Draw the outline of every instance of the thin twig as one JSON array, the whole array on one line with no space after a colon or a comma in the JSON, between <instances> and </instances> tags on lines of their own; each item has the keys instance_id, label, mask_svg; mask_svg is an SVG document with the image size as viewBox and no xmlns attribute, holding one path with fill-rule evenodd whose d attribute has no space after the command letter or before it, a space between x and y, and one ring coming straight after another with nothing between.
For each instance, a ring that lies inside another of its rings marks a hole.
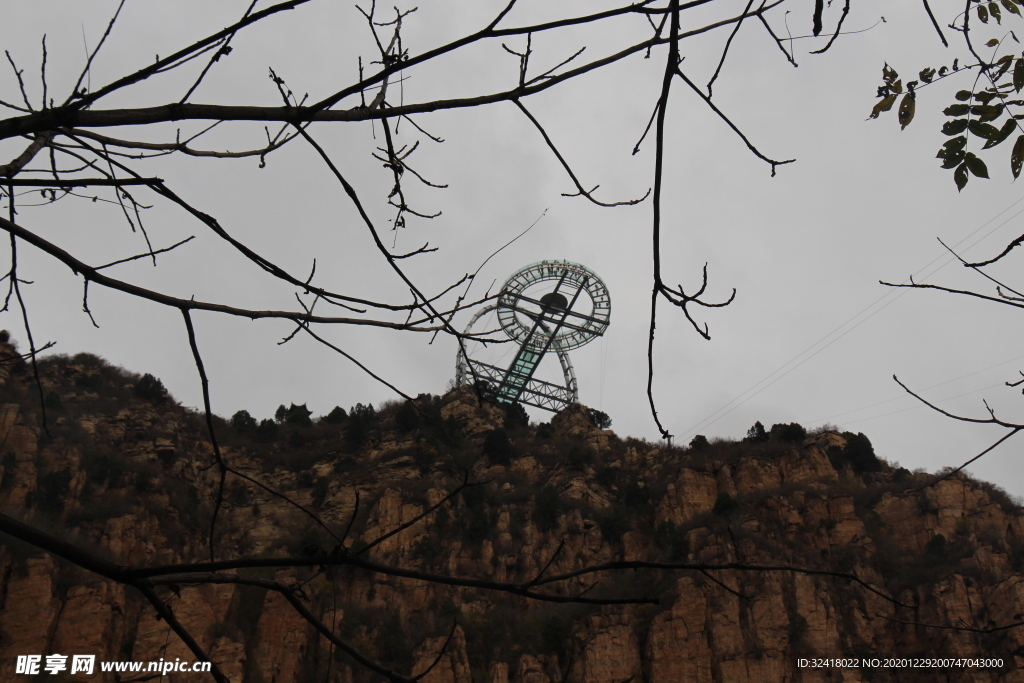
<instances>
[{"instance_id":1,"label":"thin twig","mask_svg":"<svg viewBox=\"0 0 1024 683\"><path fill-rule=\"evenodd\" d=\"M584 189L569 165L552 141L543 127L518 99L514 99L513 102L533 124L539 132L547 145L566 171L578 190L576 194L564 194L561 196L582 196L598 206L610 207L639 204L651 194L651 188L641 198L608 203L600 201L592 196L593 190L588 191Z\"/></svg>"}]
</instances>

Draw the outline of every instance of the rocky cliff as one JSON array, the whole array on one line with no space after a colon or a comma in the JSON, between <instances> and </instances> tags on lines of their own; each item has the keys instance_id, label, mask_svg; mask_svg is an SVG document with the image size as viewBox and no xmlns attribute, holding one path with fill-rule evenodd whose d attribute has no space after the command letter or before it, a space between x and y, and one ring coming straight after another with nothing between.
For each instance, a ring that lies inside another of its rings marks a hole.
<instances>
[{"instance_id":1,"label":"rocky cliff","mask_svg":"<svg viewBox=\"0 0 1024 683\"><path fill-rule=\"evenodd\" d=\"M379 574L353 566L241 569L236 572L301 586L296 594L316 617L366 656L430 683L597 683L703 681L1024 681L1024 627L1001 628L1024 620L1024 522L1017 503L995 486L957 475L930 487L935 475L909 472L875 458L864 435L810 434L791 424L740 442L695 443L691 448L664 448L597 428L588 409L576 405L541 425L526 424L521 413L481 402L466 388L441 397L420 396L415 403L337 411L315 422L299 407L258 424L247 415L214 422L224 460L244 476L228 475L212 541L218 558L322 557L338 551L337 542L298 505L320 519L354 553L393 530L402 529L360 555L378 563L427 573L523 584L610 561L645 562L647 566L582 575L535 589L553 597L657 598L657 604L596 605L535 601L503 592ZM202 417L177 405L151 377L139 378L91 356L53 357L40 363L41 388L10 346L2 343L0 373L0 511L104 559L135 568L206 560L219 476ZM95 654L99 660L192 660L191 652L135 589L99 577L0 532L0 680L30 680L13 672L17 654ZM357 682L381 679L331 644L280 594L252 585L223 584L160 586L160 597L233 683ZM800 657L1001 657L1003 665L983 669L799 668ZM100 673L90 677L64 674L39 680L147 680L152 674ZM441 501L466 478L473 484L419 521L401 528ZM169 674L171 683L212 680L208 674ZM769 569L711 568L722 564Z\"/></svg>"}]
</instances>

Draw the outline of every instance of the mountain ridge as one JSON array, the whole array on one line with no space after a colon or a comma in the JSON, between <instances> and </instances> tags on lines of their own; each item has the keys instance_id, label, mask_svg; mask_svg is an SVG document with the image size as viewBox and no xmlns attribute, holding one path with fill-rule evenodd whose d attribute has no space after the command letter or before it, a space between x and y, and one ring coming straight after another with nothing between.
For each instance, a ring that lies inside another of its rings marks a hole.
<instances>
[{"instance_id":1,"label":"mountain ridge","mask_svg":"<svg viewBox=\"0 0 1024 683\"><path fill-rule=\"evenodd\" d=\"M421 673L426 683L496 683L717 681L934 680L935 672L863 667L831 671L798 667L801 657L1000 657L1004 664L994 669L949 669L943 681L1024 681L1024 628L1005 626L1024 620L1024 518L1016 501L996 487L959 474L933 485L935 475L908 472L875 458L866 437L829 431L804 436L792 425L755 430L744 441L715 440L677 449L620 437L595 425L591 411L576 404L542 425L527 425L523 411L488 404L464 386L441 397L420 395L415 402L355 407L313 421L305 408L284 409L279 420L214 419L222 456L232 467L306 508L357 553L385 566L517 585L616 561L651 565L571 578L543 589L559 599L581 594L601 599L657 597L659 604L606 606L540 603L504 593L377 574L352 566L237 569L238 573L304 586L307 607L356 649L406 675ZM126 372L88 354L40 359L39 372L49 434L42 427L39 394L31 369L3 342L0 369L0 511L115 562L137 567L208 560L210 525L219 479L202 415L176 405L155 378ZM169 627L130 587L99 578L7 535L0 535L0 677L12 681L15 655L81 652L109 660L195 659ZM160 589L163 600L232 682L369 681L381 678L324 640L279 592L223 583ZM338 551L335 539L297 507L238 476L230 476L212 542L220 558L321 558ZM209 674L171 673L170 682L210 680ZM720 569L730 565L803 569ZM701 565L702 569L667 569L664 564ZM119 680L102 673L82 680Z\"/></svg>"}]
</instances>

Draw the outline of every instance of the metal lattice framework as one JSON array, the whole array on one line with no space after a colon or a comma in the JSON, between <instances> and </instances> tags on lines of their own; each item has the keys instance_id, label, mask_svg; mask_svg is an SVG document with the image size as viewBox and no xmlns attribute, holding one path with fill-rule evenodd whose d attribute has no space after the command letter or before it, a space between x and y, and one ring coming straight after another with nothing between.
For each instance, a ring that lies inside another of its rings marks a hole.
<instances>
[{"instance_id":1,"label":"metal lattice framework","mask_svg":"<svg viewBox=\"0 0 1024 683\"><path fill-rule=\"evenodd\" d=\"M496 305L488 306L474 315L466 329L466 334L470 334L474 325L486 314L496 311L499 325L509 338L520 346L510 367L504 369L467 357L461 349L457 355L456 384L479 383L501 403L519 402L556 412L578 400L578 385L567 351L581 346L604 334L609 324L611 307L607 287L594 272L582 265L568 261L549 260L532 264L517 271L504 283ZM537 380L533 376L543 356L553 349L562 367L565 386Z\"/></svg>"}]
</instances>

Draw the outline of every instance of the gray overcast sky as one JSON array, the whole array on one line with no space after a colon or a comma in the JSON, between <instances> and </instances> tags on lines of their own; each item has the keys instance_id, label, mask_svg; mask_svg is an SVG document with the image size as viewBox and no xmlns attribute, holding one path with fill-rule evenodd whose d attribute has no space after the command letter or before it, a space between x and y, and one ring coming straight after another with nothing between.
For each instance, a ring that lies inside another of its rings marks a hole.
<instances>
[{"instance_id":1,"label":"gray overcast sky","mask_svg":"<svg viewBox=\"0 0 1024 683\"><path fill-rule=\"evenodd\" d=\"M1006 419L1021 420L1020 390L1002 386L1024 367L1019 318L1007 307L934 292L887 289L877 282L907 278L983 290L985 282L953 264L936 237L978 259L993 255L1024 230L1006 149L989 156L992 181L973 180L961 195L935 159L943 108L971 76L920 93L917 119L902 133L893 114L866 122L885 61L910 79L920 68L952 62L916 3L856 2L844 27L871 31L842 37L826 55L808 55L824 41L795 41L795 69L755 21L743 26L714 89L714 100L767 157L798 160L771 173L681 82L675 83L667 117L663 258L667 281L693 291L708 261L710 300L738 295L728 308L696 311L710 326L711 342L699 338L681 314L660 305L655 390L664 424L684 444L695 434L740 438L755 421L834 425L868 434L880 455L912 469L958 465L1000 436L996 429L953 422L919 405L892 382L893 373L948 410L984 417L983 397ZM583 403L609 412L619 435L658 438L644 395L651 259L651 203L607 209L560 195L575 189L539 136L513 104L501 103L475 109L424 114L416 122L446 141L435 145L403 122L400 144L424 140L408 162L444 190L407 186L414 208L443 215L431 221L412 218L398 234L388 231L390 175L369 153L381 142L379 125L320 123L310 129L347 174L397 253L429 243L441 251L404 262L424 291L438 292L541 217L532 231L487 263L470 293L479 295L528 262L562 257L588 265L607 282L612 298L612 323L606 337L572 353ZM238 238L295 273L307 273L316 257L318 285L369 298L402 299L405 290L374 249L350 202L309 147L297 140L266 161L160 158L136 164L140 173L156 176ZM302 336L280 347L288 324L195 314L198 338L210 373L214 411L227 417L242 407L262 419L282 403L307 403L315 413L394 397L348 361ZM653 141L631 156L657 97L665 49L644 60L642 54L526 100L583 181L605 202L641 196L652 183ZM26 246L19 253L36 340L57 340L60 353L90 351L137 372L153 372L187 406L202 403L180 313L93 288L89 300L100 329L81 312L81 283L65 268ZM315 1L240 34L191 102L278 105L268 66L313 101L356 79L358 54L374 54L364 20L349 3ZM182 211L140 191L147 204L146 226L157 248L194 234L198 239L152 266L141 261L118 267L115 276L181 296L261 308L295 308L293 291L273 283ZM49 89L63 100L117 4L8 0L0 40L25 73L29 97L39 102L40 38L47 34ZM90 75L94 88L237 20L248 2L129 2ZM346 326L323 334L408 393L442 393L454 374L455 340ZM39 195L24 195L18 221L95 265L144 250L115 205L74 198L33 209ZM502 89L515 83L518 62L494 42L406 74L402 96L407 103ZM415 55L485 25L504 3L433 2L405 20L404 45ZM534 37L536 68L554 65L585 44L593 56L644 36L645 21L635 17L608 27ZM97 108L152 106L180 98L197 72L186 69L103 100ZM1024 496L1014 440L971 466L971 472ZM727 33L720 31L682 44L683 67L698 85L707 82ZM264 133L257 124L225 124L200 140L215 150L257 145ZM524 3L507 19L510 26L614 3ZM778 33L809 34L810 2L768 15ZM0 72L0 99L19 99L10 69ZM24 142L0 142L0 160L16 157ZM8 312L0 320L23 343L20 319ZM935 5L941 24L953 18L954 2ZM1012 259L992 274L1016 275Z\"/></svg>"}]
</instances>

